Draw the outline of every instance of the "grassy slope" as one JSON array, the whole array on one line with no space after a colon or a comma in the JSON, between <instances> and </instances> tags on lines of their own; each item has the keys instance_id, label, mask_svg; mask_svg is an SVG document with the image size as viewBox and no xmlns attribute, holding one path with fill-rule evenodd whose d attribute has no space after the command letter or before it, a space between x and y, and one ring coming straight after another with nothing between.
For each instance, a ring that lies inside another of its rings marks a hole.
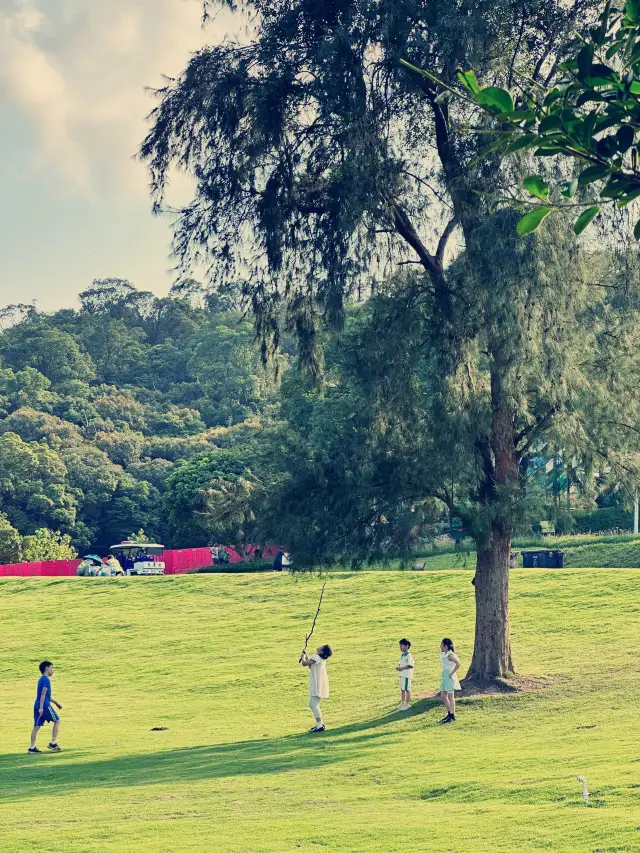
<instances>
[{"instance_id":1,"label":"grassy slope","mask_svg":"<svg viewBox=\"0 0 640 853\"><path fill-rule=\"evenodd\" d=\"M602 536L584 535L518 539L514 540L512 547L519 552L524 550L561 549L565 555L565 566L571 568L640 568L640 537L628 534L615 536ZM446 546L439 551L426 557L428 569L472 568L475 564L475 552L466 550L455 552L451 546ZM520 556L518 565L522 566L522 557ZM414 562L420 562L425 558L421 557Z\"/></svg>"},{"instance_id":2,"label":"grassy slope","mask_svg":"<svg viewBox=\"0 0 640 853\"><path fill-rule=\"evenodd\" d=\"M605 544L597 543L578 546L565 550L565 564L570 567L581 568L594 566L612 568L640 568L640 542L636 540L635 542L612 544Z\"/></svg>"},{"instance_id":3,"label":"grassy slope","mask_svg":"<svg viewBox=\"0 0 640 853\"><path fill-rule=\"evenodd\" d=\"M326 704L328 733L315 739L303 734L310 723L305 676L295 662L317 598L318 579L283 576L197 576L118 580L13 579L0 581L2 642L3 754L0 758L2 849L16 853L37 851L157 853L223 850L233 853L282 853L328 849L335 853L381 853L406 847L416 851L608 851L639 851L640 767L636 698L640 690L638 572L514 572L512 576L512 631L520 671L559 678L539 694L462 700L456 725L439 729L440 707L424 698L410 716L395 715L397 639L405 633L412 639L417 663L416 693L429 692L438 682L438 641L451 634L468 664L473 628L470 572L340 574L329 580L317 640L331 640L336 650L330 665L332 697ZM63 755L25 755L38 660L46 654L58 664L53 693L64 704ZM587 775L595 807L582 807L576 775ZM168 731L151 733L152 726L168 726Z\"/></svg>"}]
</instances>

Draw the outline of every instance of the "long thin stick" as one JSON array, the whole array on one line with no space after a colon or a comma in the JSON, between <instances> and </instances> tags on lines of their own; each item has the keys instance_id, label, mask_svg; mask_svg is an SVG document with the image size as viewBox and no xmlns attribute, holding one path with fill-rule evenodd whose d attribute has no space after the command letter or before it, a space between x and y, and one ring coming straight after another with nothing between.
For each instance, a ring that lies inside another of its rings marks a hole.
<instances>
[{"instance_id":1,"label":"long thin stick","mask_svg":"<svg viewBox=\"0 0 640 853\"><path fill-rule=\"evenodd\" d=\"M299 660L301 660L307 649L308 643L310 639L313 634L318 616L320 612L322 602L325 588L326 586L326 581L322 587L319 601L316 613L314 617L310 632L306 636L305 641L305 645L302 653Z\"/></svg>"}]
</instances>

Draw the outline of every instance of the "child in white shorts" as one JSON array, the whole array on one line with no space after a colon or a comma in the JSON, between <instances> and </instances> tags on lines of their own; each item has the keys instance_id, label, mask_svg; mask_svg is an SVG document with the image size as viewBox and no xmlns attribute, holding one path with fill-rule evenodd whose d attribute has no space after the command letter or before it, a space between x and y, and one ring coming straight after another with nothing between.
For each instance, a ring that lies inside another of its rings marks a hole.
<instances>
[{"instance_id":1,"label":"child in white shorts","mask_svg":"<svg viewBox=\"0 0 640 853\"><path fill-rule=\"evenodd\" d=\"M411 692L411 687L414 669L414 659L410 652L411 643L408 639L404 638L399 641L399 644L401 653L399 663L396 669L399 673L400 679L401 703L396 710L407 710L410 708Z\"/></svg>"}]
</instances>

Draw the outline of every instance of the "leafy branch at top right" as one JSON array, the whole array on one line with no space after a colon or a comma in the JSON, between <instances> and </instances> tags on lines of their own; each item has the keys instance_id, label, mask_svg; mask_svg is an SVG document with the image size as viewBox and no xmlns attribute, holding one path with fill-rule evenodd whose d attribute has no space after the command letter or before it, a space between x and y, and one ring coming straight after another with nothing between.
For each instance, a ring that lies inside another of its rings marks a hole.
<instances>
[{"instance_id":1,"label":"leafy branch at top right","mask_svg":"<svg viewBox=\"0 0 640 853\"><path fill-rule=\"evenodd\" d=\"M597 24L569 46L568 58L558 66L558 78L551 89L522 76L523 85L515 96L506 89L492 86L481 87L473 70L459 70L457 76L462 90L403 60L403 64L444 88L443 97L453 96L467 99L496 119L498 140L489 150L506 154L531 149L536 157L571 157L583 166L576 178L561 185L560 191L565 200L574 200L579 187L592 186L600 198L585 205L580 203L575 206L584 208L574 223L574 231L578 235L597 217L604 203L624 207L640 196L640 0L628 0L622 9L612 2L607 2ZM536 230L554 208L574 205L551 202L549 185L540 175L530 175L522 183L531 200L531 207L518 222L518 234L524 235ZM640 240L640 219L635 223L634 236Z\"/></svg>"}]
</instances>

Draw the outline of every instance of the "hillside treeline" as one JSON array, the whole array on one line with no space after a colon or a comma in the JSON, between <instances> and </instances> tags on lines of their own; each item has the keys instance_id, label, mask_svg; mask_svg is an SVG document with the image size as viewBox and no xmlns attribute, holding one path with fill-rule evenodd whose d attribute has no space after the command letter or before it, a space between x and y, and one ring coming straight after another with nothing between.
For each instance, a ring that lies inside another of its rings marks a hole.
<instances>
[{"instance_id":1,"label":"hillside treeline","mask_svg":"<svg viewBox=\"0 0 640 853\"><path fill-rule=\"evenodd\" d=\"M27 305L8 306L1 312L0 355L0 505L4 559L16 557L20 539L44 528L68 535L76 548L105 547L142 529L149 537L175 546L205 544L213 531L182 522L191 512L182 512L174 498L183 486L175 476L181 465L225 448L230 453L241 445L247 454L256 435L275 417L275 371L263 369L252 326L240 310L236 290L214 294L193 281L174 289L165 299L137 290L127 280L98 280L79 296L80 308L44 314ZM281 372L287 365L287 353L279 355Z\"/></svg>"}]
</instances>

